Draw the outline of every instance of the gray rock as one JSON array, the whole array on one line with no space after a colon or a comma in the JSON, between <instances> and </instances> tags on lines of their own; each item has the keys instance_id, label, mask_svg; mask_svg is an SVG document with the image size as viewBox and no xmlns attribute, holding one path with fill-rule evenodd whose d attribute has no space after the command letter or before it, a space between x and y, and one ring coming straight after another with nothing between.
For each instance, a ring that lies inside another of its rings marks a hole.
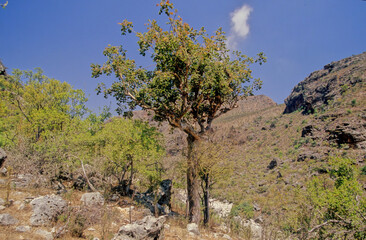
<instances>
[{"instance_id":1,"label":"gray rock","mask_svg":"<svg viewBox=\"0 0 366 240\"><path fill-rule=\"evenodd\" d=\"M104 198L101 193L97 192L94 192L90 193L86 193L82 195L81 200L83 204L83 205L88 206L100 206L104 205Z\"/></svg>"},{"instance_id":2,"label":"gray rock","mask_svg":"<svg viewBox=\"0 0 366 240\"><path fill-rule=\"evenodd\" d=\"M35 233L41 237L46 240L53 240L54 238L51 232L45 231L47 230L38 229Z\"/></svg>"},{"instance_id":3,"label":"gray rock","mask_svg":"<svg viewBox=\"0 0 366 240\"><path fill-rule=\"evenodd\" d=\"M220 217L222 218L227 217L230 213L233 206L233 203L231 203L225 200L224 201L220 201L215 199L209 199L209 205L212 210Z\"/></svg>"},{"instance_id":4,"label":"gray rock","mask_svg":"<svg viewBox=\"0 0 366 240\"><path fill-rule=\"evenodd\" d=\"M16 227L15 231L20 232L28 232L32 229L31 228L30 226L20 226Z\"/></svg>"},{"instance_id":5,"label":"gray rock","mask_svg":"<svg viewBox=\"0 0 366 240\"><path fill-rule=\"evenodd\" d=\"M164 239L164 235L163 233L164 227L165 217L163 216L156 218L152 216L146 216L146 217L133 223L122 226L112 240L130 240L134 239L139 240L155 240Z\"/></svg>"},{"instance_id":6,"label":"gray rock","mask_svg":"<svg viewBox=\"0 0 366 240\"><path fill-rule=\"evenodd\" d=\"M29 186L32 182L34 180L34 176L31 174L18 174L16 178L13 181L13 185L14 183L17 188L19 187L22 188L29 187Z\"/></svg>"},{"instance_id":7,"label":"gray rock","mask_svg":"<svg viewBox=\"0 0 366 240\"><path fill-rule=\"evenodd\" d=\"M200 235L199 228L197 224L195 223L190 223L188 224L187 225L187 231L188 231L190 235Z\"/></svg>"},{"instance_id":8,"label":"gray rock","mask_svg":"<svg viewBox=\"0 0 366 240\"><path fill-rule=\"evenodd\" d=\"M157 209L159 215L165 215L170 213L171 211L171 195L172 181L168 179L161 181L161 183L159 189L157 192L157 197L158 201L156 205ZM135 198L139 203L144 205L146 208L150 209L151 213L155 213L155 208L154 204L155 200L155 196L153 192L149 190L150 191L148 191L144 193L136 193Z\"/></svg>"},{"instance_id":9,"label":"gray rock","mask_svg":"<svg viewBox=\"0 0 366 240\"><path fill-rule=\"evenodd\" d=\"M225 234L222 236L224 239L231 240L232 239L229 235Z\"/></svg>"},{"instance_id":10,"label":"gray rock","mask_svg":"<svg viewBox=\"0 0 366 240\"><path fill-rule=\"evenodd\" d=\"M1 147L0 150L0 167L1 169L7 157L6 153L5 152Z\"/></svg>"},{"instance_id":11,"label":"gray rock","mask_svg":"<svg viewBox=\"0 0 366 240\"><path fill-rule=\"evenodd\" d=\"M0 210L3 210L7 208L4 206L0 206Z\"/></svg>"},{"instance_id":12,"label":"gray rock","mask_svg":"<svg viewBox=\"0 0 366 240\"><path fill-rule=\"evenodd\" d=\"M0 214L0 225L6 226L11 225L17 224L19 221L15 218L9 214L5 213L6 214Z\"/></svg>"},{"instance_id":13,"label":"gray rock","mask_svg":"<svg viewBox=\"0 0 366 240\"><path fill-rule=\"evenodd\" d=\"M50 223L51 221L55 221L59 215L61 215L67 208L67 203L60 196L52 195L48 195L46 196L40 197L33 200L30 203L32 207L33 211L33 213L30 219L30 222L32 226L37 226L46 225Z\"/></svg>"}]
</instances>

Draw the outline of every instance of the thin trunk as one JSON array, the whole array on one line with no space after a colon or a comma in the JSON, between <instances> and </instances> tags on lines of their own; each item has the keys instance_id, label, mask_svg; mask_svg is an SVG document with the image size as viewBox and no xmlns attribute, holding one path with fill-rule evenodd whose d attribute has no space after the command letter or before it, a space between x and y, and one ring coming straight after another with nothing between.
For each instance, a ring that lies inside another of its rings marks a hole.
<instances>
[{"instance_id":1,"label":"thin trunk","mask_svg":"<svg viewBox=\"0 0 366 240\"><path fill-rule=\"evenodd\" d=\"M204 193L203 191L204 197L204 224L206 227L209 221L209 188L210 184L209 179L209 174L205 174L204 179L203 178L205 186L204 187Z\"/></svg>"},{"instance_id":2,"label":"thin trunk","mask_svg":"<svg viewBox=\"0 0 366 240\"><path fill-rule=\"evenodd\" d=\"M188 149L187 164L188 162L187 171L187 193L189 209L188 211L189 215L189 222L199 224L201 211L200 210L200 201L199 190L200 186L199 184L198 165L197 160L193 155L193 151L196 139L192 136L188 135L187 139L188 143Z\"/></svg>"}]
</instances>

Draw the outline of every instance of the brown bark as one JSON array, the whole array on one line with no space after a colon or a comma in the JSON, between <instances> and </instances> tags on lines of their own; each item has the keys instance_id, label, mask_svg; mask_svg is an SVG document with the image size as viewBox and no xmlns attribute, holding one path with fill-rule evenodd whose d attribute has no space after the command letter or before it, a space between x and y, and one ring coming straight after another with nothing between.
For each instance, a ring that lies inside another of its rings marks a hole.
<instances>
[{"instance_id":1,"label":"brown bark","mask_svg":"<svg viewBox=\"0 0 366 240\"><path fill-rule=\"evenodd\" d=\"M199 186L198 164L197 159L194 157L193 152L194 146L196 141L197 141L192 135L188 135L187 139L188 143L188 154L187 159L188 163L187 172L187 180L188 204L189 222L199 224L200 222L201 213L200 208L200 199L199 192L200 184Z\"/></svg>"}]
</instances>

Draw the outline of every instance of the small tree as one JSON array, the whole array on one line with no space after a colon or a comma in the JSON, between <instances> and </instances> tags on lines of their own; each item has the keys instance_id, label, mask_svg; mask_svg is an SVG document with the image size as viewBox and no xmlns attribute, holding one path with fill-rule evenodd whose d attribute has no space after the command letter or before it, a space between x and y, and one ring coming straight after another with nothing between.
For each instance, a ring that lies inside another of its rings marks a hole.
<instances>
[{"instance_id":1,"label":"small tree","mask_svg":"<svg viewBox=\"0 0 366 240\"><path fill-rule=\"evenodd\" d=\"M204 225L208 224L210 217L210 205L209 207L210 192L215 183L224 181L228 179L233 169L232 166L227 159L229 150L226 146L225 148L222 143L216 143L211 140L209 141L201 141L199 145L195 149L194 153L199 163L199 175L201 179L201 186L203 194L202 201L204 208L203 212L204 218Z\"/></svg>"},{"instance_id":2,"label":"small tree","mask_svg":"<svg viewBox=\"0 0 366 240\"><path fill-rule=\"evenodd\" d=\"M100 166L103 173L108 177L113 176L118 182L119 186L124 186L124 193L128 194L136 174L138 174L141 181L145 178L147 178L146 182L150 182L150 178L155 179L155 168L152 170L146 166L157 163L161 159L165 152L162 146L160 133L153 127L151 127L146 123L140 121L120 118L113 118L107 122L102 124L101 128L90 139L84 142L88 145L93 158L98 157L102 160Z\"/></svg>"},{"instance_id":3,"label":"small tree","mask_svg":"<svg viewBox=\"0 0 366 240\"><path fill-rule=\"evenodd\" d=\"M158 121L166 121L173 127L179 129L187 134L188 149L187 160L187 183L189 210L189 221L199 223L200 219L199 176L198 172L199 163L193 154L194 145L203 139L206 132L210 131L213 120L235 107L238 100L249 95L261 87L261 82L258 78L250 84L252 77L249 65L255 62L261 63L266 60L261 52L255 60L235 51L231 56L226 46L225 34L220 27L213 36L209 36L203 28L196 30L186 23L177 15L177 11L169 1L163 0L158 5L160 9L159 14L165 14L168 19L167 29L160 27L156 20L149 21L146 33L135 32L138 38L139 51L142 56L150 55L155 64L155 68L151 70L136 66L135 61L127 58L126 51L122 46L108 46L103 53L109 59L102 65L92 64L92 77L98 77L103 74L114 74L118 80L108 89L102 83L98 88L98 93L104 92L105 96L111 95L115 97L119 104L118 113L123 112L123 108L128 107L130 111L139 106L154 113L154 119ZM126 20L120 23L122 35L133 32L133 23Z\"/></svg>"}]
</instances>

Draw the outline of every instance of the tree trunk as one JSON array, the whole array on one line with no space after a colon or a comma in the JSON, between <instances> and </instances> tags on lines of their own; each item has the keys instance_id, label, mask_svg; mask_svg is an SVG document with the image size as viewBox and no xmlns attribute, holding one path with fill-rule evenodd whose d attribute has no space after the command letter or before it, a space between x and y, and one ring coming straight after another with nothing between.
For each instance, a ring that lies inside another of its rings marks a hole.
<instances>
[{"instance_id":1,"label":"tree trunk","mask_svg":"<svg viewBox=\"0 0 366 240\"><path fill-rule=\"evenodd\" d=\"M204 224L206 227L209 221L209 188L210 185L209 180L209 174L205 174L204 177L204 188L203 192L204 202Z\"/></svg>"},{"instance_id":2,"label":"tree trunk","mask_svg":"<svg viewBox=\"0 0 366 240\"><path fill-rule=\"evenodd\" d=\"M195 143L197 140L193 137L194 136L188 135L187 139L188 145L187 164L188 162L187 171L187 182L188 204L189 212L188 210L189 216L189 222L199 224L200 220L200 199L199 192L200 184L199 186L198 163L196 157L195 159L193 152Z\"/></svg>"}]
</instances>

